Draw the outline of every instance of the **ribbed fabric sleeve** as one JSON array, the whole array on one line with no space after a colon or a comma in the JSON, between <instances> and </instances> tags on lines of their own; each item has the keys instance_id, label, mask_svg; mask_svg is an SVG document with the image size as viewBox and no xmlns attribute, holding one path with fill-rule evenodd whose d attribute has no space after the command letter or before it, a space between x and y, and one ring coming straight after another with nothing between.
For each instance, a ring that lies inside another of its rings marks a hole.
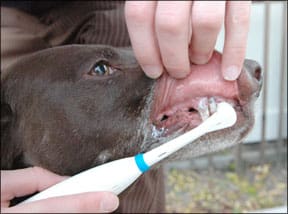
<instances>
[{"instance_id":1,"label":"ribbed fabric sleeve","mask_svg":"<svg viewBox=\"0 0 288 214\"><path fill-rule=\"evenodd\" d=\"M33 36L39 39L42 43L46 43L42 48L73 44L101 44L110 45L118 47L125 46L129 46L130 42L125 22L124 11L124 1L70 1L63 4L59 4L55 5L48 10L38 13L31 14L37 17L40 21L37 31L33 32ZM120 205L116 212L119 213L160 213L165 211L165 195L164 180L162 168L149 171L143 175L127 190L120 195ZM24 26L19 26L24 29L30 29L34 27L29 25L29 23L24 23ZM9 14L9 12L14 13L13 10L7 10L6 15L11 15L12 18L14 14ZM14 19L6 19L13 21ZM13 22L9 24L13 26ZM32 40L37 42L39 40ZM32 8L30 4L29 8Z\"/></svg>"}]
</instances>

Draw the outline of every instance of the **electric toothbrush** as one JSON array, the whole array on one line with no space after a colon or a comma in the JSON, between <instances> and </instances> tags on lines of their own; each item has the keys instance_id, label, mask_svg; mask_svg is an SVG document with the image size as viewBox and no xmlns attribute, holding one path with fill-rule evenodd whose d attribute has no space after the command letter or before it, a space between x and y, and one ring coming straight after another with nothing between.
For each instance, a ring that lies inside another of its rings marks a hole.
<instances>
[{"instance_id":1,"label":"electric toothbrush","mask_svg":"<svg viewBox=\"0 0 288 214\"><path fill-rule=\"evenodd\" d=\"M67 179L33 196L22 202L25 203L48 198L53 197L96 191L110 191L118 195L128 187L143 173L150 169L150 167L192 142L206 133L230 127L235 124L237 117L236 112L230 104L224 102L217 104L217 111L198 126L182 135L145 153L141 153L134 156L117 160L89 169Z\"/></svg>"}]
</instances>

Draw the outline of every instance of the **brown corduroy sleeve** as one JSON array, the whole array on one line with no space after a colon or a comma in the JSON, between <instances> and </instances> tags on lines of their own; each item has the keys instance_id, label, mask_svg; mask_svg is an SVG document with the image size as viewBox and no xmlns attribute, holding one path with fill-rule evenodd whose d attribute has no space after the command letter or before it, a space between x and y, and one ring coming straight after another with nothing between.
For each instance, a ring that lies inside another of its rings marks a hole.
<instances>
[{"instance_id":1,"label":"brown corduroy sleeve","mask_svg":"<svg viewBox=\"0 0 288 214\"><path fill-rule=\"evenodd\" d=\"M143 175L128 189L120 195L120 205L116 212L121 213L161 213L165 212L165 192L164 177L162 168L158 169L149 171Z\"/></svg>"},{"instance_id":2,"label":"brown corduroy sleeve","mask_svg":"<svg viewBox=\"0 0 288 214\"><path fill-rule=\"evenodd\" d=\"M17 56L17 47L22 47L18 52L25 53L24 55L31 53L31 46L36 47L35 51L51 47L69 44L104 44L118 47L123 46L129 46L130 42L124 18L124 6L123 2L105 1L74 1L58 6L34 18L38 18L40 22L34 20L33 22L26 19L25 23L21 24L17 23L22 21L17 19L13 19L15 10L8 10L3 19L7 20L9 16L13 16L8 25L1 25L1 31L7 27L15 25L20 26L21 30L31 33L31 29L35 24L36 30L32 32L34 40L29 44L25 43L26 39L19 39L23 44L13 48L14 54ZM162 168L149 171L143 175L128 189L120 195L120 205L116 212L121 213L160 213L165 211L165 192L163 174ZM11 34L16 35L17 31L7 32L4 38L12 38ZM7 49L1 48L1 61L5 54L8 54ZM9 39L9 43L14 44ZM23 47L27 48L23 51ZM17 37L22 36L18 34Z\"/></svg>"},{"instance_id":3,"label":"brown corduroy sleeve","mask_svg":"<svg viewBox=\"0 0 288 214\"><path fill-rule=\"evenodd\" d=\"M43 24L47 25L47 29L42 32L42 37L53 46L57 46L67 44L105 44L119 47L122 46L129 46L130 42L128 33L125 22L124 13L124 5L122 1L73 1L72 3L66 4L61 7L57 7L40 16L39 17Z\"/></svg>"}]
</instances>

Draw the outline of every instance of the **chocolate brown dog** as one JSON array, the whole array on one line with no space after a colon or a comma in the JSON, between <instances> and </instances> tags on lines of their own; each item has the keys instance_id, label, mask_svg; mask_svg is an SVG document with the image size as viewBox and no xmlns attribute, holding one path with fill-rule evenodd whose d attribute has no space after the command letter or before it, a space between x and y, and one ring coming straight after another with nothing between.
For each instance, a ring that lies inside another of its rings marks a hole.
<instances>
[{"instance_id":1,"label":"chocolate brown dog","mask_svg":"<svg viewBox=\"0 0 288 214\"><path fill-rule=\"evenodd\" d=\"M153 80L146 77L137 62L130 48L116 48L116 46L129 46L129 37L124 21L123 2L72 1L67 4L53 7L40 13L37 9L33 17L18 12L9 16L9 10L4 10L3 26L11 26L11 19L16 27L20 21L33 19L37 25L37 34L33 26L28 23L24 32L32 32L36 39L29 44L44 50L37 52L18 61L12 56L11 60L18 62L1 71L1 169L14 169L37 165L63 175L72 175L86 169L106 162L149 150L184 132L197 126L216 110L217 103L224 100L232 104L237 111L237 123L231 128L208 134L202 137L177 153L169 159L190 158L222 149L240 142L252 128L254 120L253 105L261 87L261 70L257 62L246 60L240 77L237 81L231 82L224 81L220 73L221 54L215 52L207 65L191 65L191 74L184 80L174 80L165 73L159 80ZM117 212L163 212L164 190L160 170L151 170L142 176L133 186L120 195L120 206Z\"/></svg>"},{"instance_id":2,"label":"chocolate brown dog","mask_svg":"<svg viewBox=\"0 0 288 214\"><path fill-rule=\"evenodd\" d=\"M196 126L214 111L216 103L224 100L232 104L237 111L238 121L232 128L221 130L204 136L176 154L175 157L193 157L228 147L242 141L253 126L253 103L259 93L261 82L261 75L259 65L253 61L246 60L242 73L237 82L227 82L220 79L219 63L221 56L215 52L210 62L206 65L192 67L191 75L183 80L175 80L165 74L157 81L147 78L137 63L131 50L126 48L113 48L108 46L86 45L71 45L44 50L23 59L9 68L1 78L1 169L12 169L34 165L38 165L63 175L72 175L86 169L106 162L149 150L153 147L165 142L170 138Z\"/></svg>"},{"instance_id":3,"label":"chocolate brown dog","mask_svg":"<svg viewBox=\"0 0 288 214\"><path fill-rule=\"evenodd\" d=\"M259 65L254 61L246 60L242 73L238 80L234 82L223 81L220 72L220 65L221 55L215 52L208 65L192 66L190 76L182 80L174 80L165 73L158 81L147 78L135 59L131 49L96 45L68 45L38 52L22 59L3 72L1 78L1 169L14 169L37 165L63 175L72 175L86 169L112 160L133 155L150 149L165 142L169 139L195 127L214 111L218 102L225 101L231 103L237 112L237 122L233 127L205 135L177 153L169 159L189 158L226 148L242 141L252 127L254 122L253 107L254 102L258 95L261 87L261 73ZM134 205L138 211L146 210L148 206L142 203L141 194L133 192L141 191L142 182L147 183L145 179L121 196L119 212L136 211L132 208L126 208L125 203ZM155 182L155 186L144 190L149 192L157 199L163 195L160 190L163 184ZM152 170L152 180L157 175ZM136 200L135 195L140 198Z\"/></svg>"}]
</instances>

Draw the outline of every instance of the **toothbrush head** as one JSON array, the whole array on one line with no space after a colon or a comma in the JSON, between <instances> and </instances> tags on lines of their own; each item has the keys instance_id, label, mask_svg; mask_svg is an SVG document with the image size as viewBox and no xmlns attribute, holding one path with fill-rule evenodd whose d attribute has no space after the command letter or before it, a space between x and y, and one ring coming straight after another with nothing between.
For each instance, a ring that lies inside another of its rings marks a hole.
<instances>
[{"instance_id":1,"label":"toothbrush head","mask_svg":"<svg viewBox=\"0 0 288 214\"><path fill-rule=\"evenodd\" d=\"M206 129L208 126L208 132L215 131L233 126L236 122L237 120L237 116L236 112L233 107L229 104L225 102L220 102L222 103L217 104L217 111L212 115L205 121Z\"/></svg>"}]
</instances>

